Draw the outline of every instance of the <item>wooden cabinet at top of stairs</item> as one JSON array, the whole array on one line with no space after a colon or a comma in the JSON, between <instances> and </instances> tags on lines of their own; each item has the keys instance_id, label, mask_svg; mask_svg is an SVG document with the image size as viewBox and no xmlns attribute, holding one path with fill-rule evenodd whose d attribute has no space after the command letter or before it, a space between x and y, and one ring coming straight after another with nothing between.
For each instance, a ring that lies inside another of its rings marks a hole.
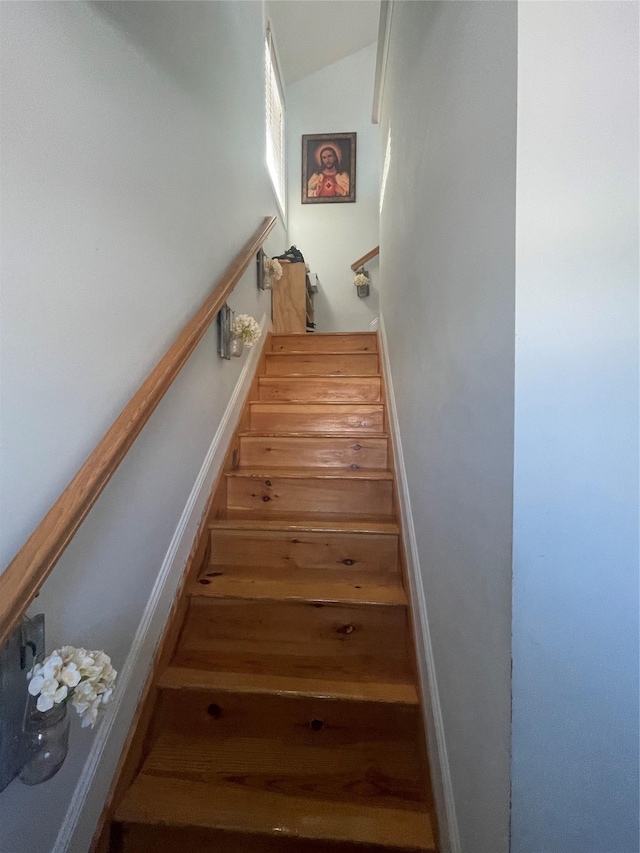
<instances>
[{"instance_id":1,"label":"wooden cabinet at top of stairs","mask_svg":"<svg viewBox=\"0 0 640 853\"><path fill-rule=\"evenodd\" d=\"M307 277L304 263L282 263L283 275L280 280L274 283L272 293L272 309L273 329L274 333L287 333L298 334L307 332L307 322L313 322L314 318L313 303L313 294L307 286Z\"/></svg>"}]
</instances>

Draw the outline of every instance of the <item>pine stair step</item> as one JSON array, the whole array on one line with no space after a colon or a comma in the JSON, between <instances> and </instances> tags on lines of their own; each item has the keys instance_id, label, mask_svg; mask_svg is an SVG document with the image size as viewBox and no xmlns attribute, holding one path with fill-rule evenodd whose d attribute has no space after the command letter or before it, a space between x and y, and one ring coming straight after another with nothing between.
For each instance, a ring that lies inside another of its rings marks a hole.
<instances>
[{"instance_id":1,"label":"pine stair step","mask_svg":"<svg viewBox=\"0 0 640 853\"><path fill-rule=\"evenodd\" d=\"M314 800L267 791L249 791L226 786L215 786L197 781L143 774L138 776L116 810L115 820L122 823L221 828L231 831L298 838L370 844L429 853L436 850L429 814L424 810L414 811L341 802ZM246 850L252 849L249 841Z\"/></svg>"},{"instance_id":2,"label":"pine stair step","mask_svg":"<svg viewBox=\"0 0 640 853\"><path fill-rule=\"evenodd\" d=\"M289 532L325 532L375 534L394 536L399 535L399 527L396 521L383 516L365 516L346 519L342 513L309 513L299 512L273 513L267 517L257 514L227 512L225 516L212 520L209 525L209 529L282 531Z\"/></svg>"},{"instance_id":3,"label":"pine stair step","mask_svg":"<svg viewBox=\"0 0 640 853\"><path fill-rule=\"evenodd\" d=\"M267 376L324 375L380 375L380 369L379 360L377 352L326 352L293 353L289 352L265 352L265 371Z\"/></svg>"},{"instance_id":4,"label":"pine stair step","mask_svg":"<svg viewBox=\"0 0 640 853\"><path fill-rule=\"evenodd\" d=\"M363 434L340 435L334 434L324 435L320 433L294 434L255 433L248 432L239 435L239 468L268 466L269 468L298 467L333 467L345 470L372 469L387 469L389 460L388 447L388 437L383 434L377 435Z\"/></svg>"},{"instance_id":5,"label":"pine stair step","mask_svg":"<svg viewBox=\"0 0 640 853\"><path fill-rule=\"evenodd\" d=\"M330 401L339 402L379 402L381 398L381 376L353 375L351 376L291 376L285 377L261 376L258 381L258 391L259 399L265 401L314 402Z\"/></svg>"},{"instance_id":6,"label":"pine stair step","mask_svg":"<svg viewBox=\"0 0 640 853\"><path fill-rule=\"evenodd\" d=\"M228 672L178 666L172 664L163 671L156 684L162 690L192 690L219 693L262 694L353 701L366 701L389 704L418 705L419 701L416 689L412 681L400 682L334 680L323 678L288 676L266 673Z\"/></svg>"},{"instance_id":7,"label":"pine stair step","mask_svg":"<svg viewBox=\"0 0 640 853\"><path fill-rule=\"evenodd\" d=\"M257 526L253 522L240 528L210 527L210 565L206 571L213 571L221 567L226 571L255 575L259 571L260 578L269 579L328 580L358 583L364 577L377 578L380 585L385 584L398 573L398 534L391 532L369 532L351 531L283 529L278 521L274 527Z\"/></svg>"},{"instance_id":8,"label":"pine stair step","mask_svg":"<svg viewBox=\"0 0 640 853\"><path fill-rule=\"evenodd\" d=\"M385 606L390 605L407 605L407 599L398 575L387 574L392 581L385 584L373 582L366 577L352 577L348 580L319 580L317 571L311 578L299 577L264 579L260 577L234 573L233 568L225 570L218 566L210 566L198 579L187 585L187 595L191 597L202 596L210 598L264 599L278 601L299 601L329 603L360 604Z\"/></svg>"},{"instance_id":9,"label":"pine stair step","mask_svg":"<svg viewBox=\"0 0 640 853\"><path fill-rule=\"evenodd\" d=\"M307 468L289 467L281 467L275 477L285 480L310 480L365 481L376 481L389 482L393 481L393 473L387 469L366 469L342 471L329 469L325 467L311 467ZM226 472L227 479L241 479L260 480L267 479L272 476L271 471L264 467L249 467L236 469Z\"/></svg>"},{"instance_id":10,"label":"pine stair step","mask_svg":"<svg viewBox=\"0 0 640 853\"><path fill-rule=\"evenodd\" d=\"M380 403L342 403L334 402L314 403L268 402L252 401L250 405L250 431L338 434L353 433L379 434L384 432L384 405Z\"/></svg>"},{"instance_id":11,"label":"pine stair step","mask_svg":"<svg viewBox=\"0 0 640 853\"><path fill-rule=\"evenodd\" d=\"M294 334L274 333L271 337L271 352L321 352L325 351L340 352L378 352L377 333L317 333L311 334Z\"/></svg>"},{"instance_id":12,"label":"pine stair step","mask_svg":"<svg viewBox=\"0 0 640 853\"><path fill-rule=\"evenodd\" d=\"M198 704L193 697L175 693L168 694L167 726L162 728L142 766L142 775L190 779L217 787L248 791L253 794L269 791L306 799L310 810L327 801L396 808L409 812L426 809L425 785L413 739L417 733L413 724L417 709L398 706L387 708L387 715L407 719L407 729L400 731L391 724L376 732L363 720L363 732L354 731L347 718L357 709L338 702L337 712L317 707L323 703L279 697L256 697L256 706L230 695L228 709L225 701L209 703L204 696ZM295 716L299 705L315 707L305 718ZM213 717L207 710L210 704L218 704ZM308 725L314 718L321 724L317 730ZM376 720L380 718L380 709L374 707ZM346 712L347 724L341 724Z\"/></svg>"},{"instance_id":13,"label":"pine stair step","mask_svg":"<svg viewBox=\"0 0 640 853\"><path fill-rule=\"evenodd\" d=\"M171 661L172 665L230 672L242 672L300 677L315 677L319 674L328 680L409 682L413 676L407 606L401 605L372 606L367 604L334 602L324 603L290 600L211 598L198 596L191 598L176 650Z\"/></svg>"},{"instance_id":14,"label":"pine stair step","mask_svg":"<svg viewBox=\"0 0 640 853\"><path fill-rule=\"evenodd\" d=\"M274 468L269 474L259 469L239 468L227 473L227 505L229 509L248 511L259 510L266 513L294 511L299 507L304 507L307 512L329 512L349 514L371 513L391 516L393 509L393 475L387 470L342 470L335 468Z\"/></svg>"}]
</instances>

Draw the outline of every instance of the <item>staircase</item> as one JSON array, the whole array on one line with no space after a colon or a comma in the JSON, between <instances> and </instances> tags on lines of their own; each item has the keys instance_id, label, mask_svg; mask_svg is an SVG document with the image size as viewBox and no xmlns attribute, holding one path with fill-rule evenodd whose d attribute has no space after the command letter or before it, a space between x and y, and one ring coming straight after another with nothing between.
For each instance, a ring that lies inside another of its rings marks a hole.
<instances>
[{"instance_id":1,"label":"staircase","mask_svg":"<svg viewBox=\"0 0 640 853\"><path fill-rule=\"evenodd\" d=\"M435 851L432 809L401 557L379 355L376 334L271 335L243 426L236 438L232 466L219 486L210 531L208 558L186 588L185 616L170 663L158 674L156 700L139 771L115 810L110 850L119 853L182 849L191 853L225 853Z\"/></svg>"}]
</instances>

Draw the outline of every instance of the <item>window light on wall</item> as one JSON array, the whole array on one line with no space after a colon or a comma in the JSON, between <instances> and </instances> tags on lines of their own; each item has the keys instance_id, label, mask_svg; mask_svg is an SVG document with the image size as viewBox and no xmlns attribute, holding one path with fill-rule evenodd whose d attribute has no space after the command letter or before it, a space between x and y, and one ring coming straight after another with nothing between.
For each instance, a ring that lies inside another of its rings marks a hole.
<instances>
[{"instance_id":1,"label":"window light on wall","mask_svg":"<svg viewBox=\"0 0 640 853\"><path fill-rule=\"evenodd\" d=\"M266 119L266 158L268 170L273 184L276 195L283 212L285 211L285 167L284 104L283 89L280 78L272 32L268 25L265 43L265 97Z\"/></svg>"}]
</instances>

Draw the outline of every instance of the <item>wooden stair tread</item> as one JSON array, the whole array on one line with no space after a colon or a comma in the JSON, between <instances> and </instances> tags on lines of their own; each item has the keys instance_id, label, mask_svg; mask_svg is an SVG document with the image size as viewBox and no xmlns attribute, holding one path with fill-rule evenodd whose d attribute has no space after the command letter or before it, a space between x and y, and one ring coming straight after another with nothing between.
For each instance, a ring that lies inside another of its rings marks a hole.
<instances>
[{"instance_id":1,"label":"wooden stair tread","mask_svg":"<svg viewBox=\"0 0 640 853\"><path fill-rule=\"evenodd\" d=\"M386 516L366 516L345 518L343 514L295 513L272 513L267 517L258 513L227 510L225 516L211 521L209 525L209 529L251 529L311 532L316 531L324 532L371 533L398 535L399 528L395 520Z\"/></svg>"},{"instance_id":2,"label":"wooden stair tread","mask_svg":"<svg viewBox=\"0 0 640 853\"><path fill-rule=\"evenodd\" d=\"M415 748L413 726L398 727L394 725L381 731L363 725L362 731L342 722L344 716L327 709L327 725L316 732L311 729L307 715L289 719L283 701L291 708L291 701L279 699L270 710L268 702L262 702L261 719L222 701L219 720L208 718L206 699L202 704L202 714L190 716L185 708L185 720L176 720L163 727L145 759L141 771L143 775L185 779L256 794L266 791L308 800L311 808L325 801L396 808L406 811L421 811L426 807L425 785ZM178 709L185 700L175 696ZM270 722L269 714L277 715Z\"/></svg>"},{"instance_id":3,"label":"wooden stair tread","mask_svg":"<svg viewBox=\"0 0 640 853\"><path fill-rule=\"evenodd\" d=\"M341 802L314 800L267 791L248 791L228 786L213 786L199 781L143 775L137 777L117 809L115 819L120 822L223 828L239 832L274 835L297 838L368 843L426 851L436 851L428 811L386 808Z\"/></svg>"},{"instance_id":4,"label":"wooden stair tread","mask_svg":"<svg viewBox=\"0 0 640 853\"><path fill-rule=\"evenodd\" d=\"M347 356L378 355L377 350L348 350L337 348L327 350L299 350L277 351L266 351L267 357L284 358L292 356L299 359L300 355L311 358L336 355ZM372 375L370 374L356 374L359 375ZM317 374L320 375L327 375L325 374Z\"/></svg>"},{"instance_id":5,"label":"wooden stair tread","mask_svg":"<svg viewBox=\"0 0 640 853\"><path fill-rule=\"evenodd\" d=\"M406 606L407 602L406 595L399 581L399 575L390 572L386 573L387 583L381 584L378 577L371 579L365 575L347 582L340 580L318 580L318 571L306 578L303 572L297 572L298 577L264 580L259 577L234 574L233 567L226 571L221 566L212 566L195 581L187 586L187 595L217 598L228 598L284 600L292 600L312 602L334 602L385 606L389 605Z\"/></svg>"},{"instance_id":6,"label":"wooden stair tread","mask_svg":"<svg viewBox=\"0 0 640 853\"><path fill-rule=\"evenodd\" d=\"M226 476L230 478L275 479L328 479L351 480L381 480L390 481L394 479L391 471L382 469L367 469L347 470L325 467L318 468L306 467L288 468L282 467L265 471L264 469L246 467L226 472Z\"/></svg>"},{"instance_id":7,"label":"wooden stair tread","mask_svg":"<svg viewBox=\"0 0 640 853\"><path fill-rule=\"evenodd\" d=\"M346 439L352 441L357 441L357 434L353 432L329 432L325 433L321 432L272 431L256 430L247 430L238 433L238 437L254 437L291 438L314 439ZM373 432L368 432L363 436L363 440L380 439L388 439L388 433L381 432L377 433Z\"/></svg>"},{"instance_id":8,"label":"wooden stair tread","mask_svg":"<svg viewBox=\"0 0 640 853\"><path fill-rule=\"evenodd\" d=\"M321 373L319 374L306 374L303 376L284 376L280 375L276 376L263 374L258 377L259 384L271 384L278 385L284 382L292 381L303 384L308 380L315 379L329 379L333 382L337 381L341 384L348 384L354 380L361 380L368 381L381 379L381 374L351 374L329 375ZM270 353L274 355L284 355L284 353ZM302 353L295 353L298 355Z\"/></svg>"},{"instance_id":9,"label":"wooden stair tread","mask_svg":"<svg viewBox=\"0 0 640 853\"><path fill-rule=\"evenodd\" d=\"M162 673L157 683L159 688L177 690L202 690L214 692L227 692L253 694L265 693L286 696L308 697L408 705L418 705L418 696L414 684L406 682L356 681L256 673L215 671L174 665L170 665Z\"/></svg>"},{"instance_id":10,"label":"wooden stair tread","mask_svg":"<svg viewBox=\"0 0 640 853\"><path fill-rule=\"evenodd\" d=\"M251 400L250 405L256 408L275 408L278 410L282 409L297 410L301 409L313 412L324 412L327 408L348 407L351 409L363 409L368 410L373 408L377 411L385 408L382 401L361 402L345 401L330 401L311 402L297 401L275 401Z\"/></svg>"}]
</instances>

